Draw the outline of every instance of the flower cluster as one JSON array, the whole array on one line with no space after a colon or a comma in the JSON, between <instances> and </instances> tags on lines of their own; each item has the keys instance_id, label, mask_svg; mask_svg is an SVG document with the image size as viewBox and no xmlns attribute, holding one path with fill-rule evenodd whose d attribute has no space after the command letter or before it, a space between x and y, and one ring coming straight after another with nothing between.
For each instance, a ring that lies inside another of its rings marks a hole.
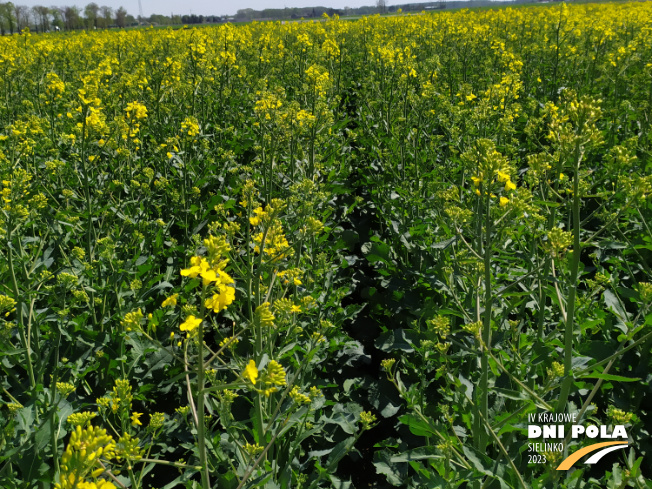
<instances>
[{"instance_id":1,"label":"flower cluster","mask_svg":"<svg viewBox=\"0 0 652 489\"><path fill-rule=\"evenodd\" d=\"M229 260L224 256L230 251L230 247L223 237L219 238L212 236L203 241L208 251L208 258L194 256L190 259L191 267L181 270L181 275L190 278L201 277L203 286L211 292L212 296L205 300L204 306L216 313L220 312L228 307L235 299L234 279L224 270ZM201 323L200 319L190 315L182 325L182 331L192 331Z\"/></svg>"},{"instance_id":2,"label":"flower cluster","mask_svg":"<svg viewBox=\"0 0 652 489\"><path fill-rule=\"evenodd\" d=\"M273 393L278 391L278 387L286 385L286 371L277 361L271 360L267 365L264 371L260 372L253 359L248 362L241 375L244 379L251 384L254 390L268 397Z\"/></svg>"},{"instance_id":3,"label":"flower cluster","mask_svg":"<svg viewBox=\"0 0 652 489\"><path fill-rule=\"evenodd\" d=\"M113 459L116 454L116 444L112 437L107 434L106 430L91 426L83 429L80 425L77 425L71 436L69 443L61 459L61 471L59 483L55 484L55 489L68 489L97 487L103 489L116 489L113 484L103 479L97 479L106 470L99 461ZM88 482L88 478L95 479Z\"/></svg>"}]
</instances>

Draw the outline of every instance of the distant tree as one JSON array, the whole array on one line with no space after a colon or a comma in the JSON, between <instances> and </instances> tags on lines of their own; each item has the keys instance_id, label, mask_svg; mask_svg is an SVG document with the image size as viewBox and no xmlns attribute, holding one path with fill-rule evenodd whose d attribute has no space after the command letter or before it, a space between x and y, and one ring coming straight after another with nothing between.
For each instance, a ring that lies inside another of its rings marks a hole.
<instances>
[{"instance_id":1,"label":"distant tree","mask_svg":"<svg viewBox=\"0 0 652 489\"><path fill-rule=\"evenodd\" d=\"M87 4L84 10L85 23L87 29L95 28L97 27L97 23L99 11L99 7L96 3L92 2Z\"/></svg>"},{"instance_id":2,"label":"distant tree","mask_svg":"<svg viewBox=\"0 0 652 489\"><path fill-rule=\"evenodd\" d=\"M34 10L33 8L27 7L27 25L32 31L37 32L43 32L41 28L40 18L38 14Z\"/></svg>"},{"instance_id":3,"label":"distant tree","mask_svg":"<svg viewBox=\"0 0 652 489\"><path fill-rule=\"evenodd\" d=\"M125 27L126 23L127 11L123 8L125 7L120 7L115 13L115 22L117 26L121 28Z\"/></svg>"},{"instance_id":4,"label":"distant tree","mask_svg":"<svg viewBox=\"0 0 652 489\"><path fill-rule=\"evenodd\" d=\"M171 22L170 21L169 17L163 15L157 14L152 14L149 18L149 23L153 24L162 25L167 25Z\"/></svg>"},{"instance_id":5,"label":"distant tree","mask_svg":"<svg viewBox=\"0 0 652 489\"><path fill-rule=\"evenodd\" d=\"M50 29L50 16L51 12L48 7L40 6L33 6L32 10L35 17L38 21L37 23L41 32L44 32Z\"/></svg>"},{"instance_id":6,"label":"distant tree","mask_svg":"<svg viewBox=\"0 0 652 489\"><path fill-rule=\"evenodd\" d=\"M6 3L0 3L0 27L2 35L4 35L6 29L11 34L13 34L16 28L16 25L14 13L14 6L12 2L8 2Z\"/></svg>"},{"instance_id":7,"label":"distant tree","mask_svg":"<svg viewBox=\"0 0 652 489\"><path fill-rule=\"evenodd\" d=\"M102 22L102 27L107 28L112 24L113 18L113 11L111 7L105 6L101 6L100 9L101 16Z\"/></svg>"},{"instance_id":8,"label":"distant tree","mask_svg":"<svg viewBox=\"0 0 652 489\"><path fill-rule=\"evenodd\" d=\"M78 7L74 6L67 6L63 8L63 18L66 30L72 30L77 29L81 27L81 22L80 11Z\"/></svg>"},{"instance_id":9,"label":"distant tree","mask_svg":"<svg viewBox=\"0 0 652 489\"><path fill-rule=\"evenodd\" d=\"M29 17L28 19L29 10L28 7L21 5L14 5L14 16L16 20L16 27L18 31L20 31L28 26Z\"/></svg>"},{"instance_id":10,"label":"distant tree","mask_svg":"<svg viewBox=\"0 0 652 489\"><path fill-rule=\"evenodd\" d=\"M203 15L199 15L194 14L190 15L185 15L181 17L181 20L183 24L200 24L204 22L204 18Z\"/></svg>"},{"instance_id":11,"label":"distant tree","mask_svg":"<svg viewBox=\"0 0 652 489\"><path fill-rule=\"evenodd\" d=\"M376 5L380 13L385 13L386 9L386 0L377 0Z\"/></svg>"},{"instance_id":12,"label":"distant tree","mask_svg":"<svg viewBox=\"0 0 652 489\"><path fill-rule=\"evenodd\" d=\"M250 8L245 8L247 9L239 9L234 17L239 20L252 20L254 14L254 10Z\"/></svg>"}]
</instances>

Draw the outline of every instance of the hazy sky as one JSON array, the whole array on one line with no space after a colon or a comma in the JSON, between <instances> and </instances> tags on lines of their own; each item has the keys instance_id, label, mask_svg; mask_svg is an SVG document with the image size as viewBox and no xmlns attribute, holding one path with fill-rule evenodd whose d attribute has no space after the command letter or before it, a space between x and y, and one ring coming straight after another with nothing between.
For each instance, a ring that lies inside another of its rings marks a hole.
<instances>
[{"instance_id":1,"label":"hazy sky","mask_svg":"<svg viewBox=\"0 0 652 489\"><path fill-rule=\"evenodd\" d=\"M141 0L144 17L154 13L166 15L174 14L221 15L234 15L238 9L249 8L260 10L267 8L273 8L319 6L334 8L355 7L375 5L376 0L237 0L233 1L217 0ZM53 6L69 6L76 5L81 8L92 1L101 6L106 5L115 9L123 6L130 14L137 16L139 12L138 0L13 0L13 4L31 7L38 5ZM397 3L406 3L405 0L395 2L387 1L388 6Z\"/></svg>"}]
</instances>

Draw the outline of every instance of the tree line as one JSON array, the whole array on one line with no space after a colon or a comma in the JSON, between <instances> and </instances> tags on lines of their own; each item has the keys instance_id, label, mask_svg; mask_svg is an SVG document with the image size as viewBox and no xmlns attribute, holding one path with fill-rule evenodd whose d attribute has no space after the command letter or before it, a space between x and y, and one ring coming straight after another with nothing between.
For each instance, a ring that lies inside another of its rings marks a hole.
<instances>
[{"instance_id":1,"label":"tree line","mask_svg":"<svg viewBox=\"0 0 652 489\"><path fill-rule=\"evenodd\" d=\"M26 28L38 32L46 32L54 30L64 30L87 29L115 27L125 27L136 22L135 18L129 14L124 7L116 9L106 6L100 6L92 1L84 9L74 6L51 7L41 6L28 7L23 5L18 5L11 2L2 2L0 6L0 34L4 35L19 32Z\"/></svg>"},{"instance_id":2,"label":"tree line","mask_svg":"<svg viewBox=\"0 0 652 489\"><path fill-rule=\"evenodd\" d=\"M17 5L12 2L0 2L0 35L15 33L27 28L35 32L45 32L63 30L119 28L143 24L168 25L214 23L228 20L223 16L183 15L173 15L169 16L154 14L149 17L135 17L129 14L124 7L116 9L106 6L100 6L92 1L82 9L75 6L53 6L49 7L41 6L28 7L23 5Z\"/></svg>"}]
</instances>

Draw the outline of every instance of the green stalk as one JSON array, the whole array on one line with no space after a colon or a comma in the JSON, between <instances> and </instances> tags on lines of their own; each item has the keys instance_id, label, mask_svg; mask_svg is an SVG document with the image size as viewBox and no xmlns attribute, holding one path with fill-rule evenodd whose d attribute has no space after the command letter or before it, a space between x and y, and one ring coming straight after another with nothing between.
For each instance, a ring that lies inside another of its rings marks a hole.
<instances>
[{"instance_id":1,"label":"green stalk","mask_svg":"<svg viewBox=\"0 0 652 489\"><path fill-rule=\"evenodd\" d=\"M484 249L484 278L485 286L484 311L482 337L483 344L481 362L481 375L479 397L479 413L483 421L488 419L488 351L491 347L491 323L492 301L491 274L491 260L492 244L491 235L492 231L490 211L490 207L491 197L487 191L486 204L485 225L486 227ZM488 441L488 436L486 430L481 426L478 435L479 440L478 447L481 452L484 452Z\"/></svg>"},{"instance_id":2,"label":"green stalk","mask_svg":"<svg viewBox=\"0 0 652 489\"><path fill-rule=\"evenodd\" d=\"M260 362L262 355L263 347L262 328L259 320L255 319L255 311L250 318L254 321L255 333L255 347L254 356L256 363ZM255 413L258 423L257 433L258 437L258 443L262 445L264 442L263 417L263 406L261 394L258 392L255 401ZM269 229L269 225L264 230L260 246L260 251L255 270L258 276L261 272L262 264L265 247L266 239ZM256 306L260 305L260 279L256 278L255 288ZM254 270L252 264L251 279L252 281Z\"/></svg>"},{"instance_id":3,"label":"green stalk","mask_svg":"<svg viewBox=\"0 0 652 489\"><path fill-rule=\"evenodd\" d=\"M255 415L258 421L257 425L257 429L258 443L262 445L264 442L265 434L264 436L263 422L264 416L263 409L262 394L258 392L256 396L255 403ZM260 327L259 321L256 321L257 325L256 326L256 343L261 349L257 352L256 356L257 360L260 357L262 349L261 344L262 344L261 328Z\"/></svg>"},{"instance_id":4,"label":"green stalk","mask_svg":"<svg viewBox=\"0 0 652 489\"><path fill-rule=\"evenodd\" d=\"M245 244L246 242L246 259L249 266L247 281L247 295L248 317L253 318L253 307L252 300L253 294L252 283L254 272L254 266L251 247L249 246L251 242L251 226L247 224L246 229ZM252 214L252 202L248 201L247 204L247 223Z\"/></svg>"},{"instance_id":5,"label":"green stalk","mask_svg":"<svg viewBox=\"0 0 652 489\"><path fill-rule=\"evenodd\" d=\"M551 258L546 255L544 259L544 266L543 273L538 277L539 291L539 298L538 302L539 306L539 312L537 320L537 338L541 341L543 340L546 299L546 292L543 286L543 280L546 280L549 274L551 266ZM553 207L548 218L547 227L548 232L553 229L556 218L556 208ZM559 179L560 178L555 178L554 190L552 193L553 202L556 201L556 196L558 196L559 186ZM559 156L555 171L555 176L557 177L561 173L562 167L562 160ZM548 200L548 192L545 192L545 187L542 193L544 200Z\"/></svg>"},{"instance_id":6,"label":"green stalk","mask_svg":"<svg viewBox=\"0 0 652 489\"><path fill-rule=\"evenodd\" d=\"M197 426L198 446L200 462L202 469L201 473L202 485L203 489L210 489L210 478L207 460L205 437L205 417L204 413L205 395L204 389L205 385L204 358L203 339L203 321L198 325L198 351L197 374ZM206 292L206 287L204 287L202 293L202 312L201 317L204 318L205 308L204 304Z\"/></svg>"},{"instance_id":7,"label":"green stalk","mask_svg":"<svg viewBox=\"0 0 652 489\"><path fill-rule=\"evenodd\" d=\"M315 123L311 129L310 141L309 164L309 171L308 178L313 179L314 177L314 167L315 149L316 127L318 121L315 121ZM317 97L316 88L313 91L313 95L311 109L311 113L315 116L316 98Z\"/></svg>"},{"instance_id":8,"label":"green stalk","mask_svg":"<svg viewBox=\"0 0 652 489\"><path fill-rule=\"evenodd\" d=\"M129 478L131 482L131 487L135 489L138 489L139 487L135 477L134 471L133 470L131 464L128 465L128 470ZM130 459L129 462L131 462Z\"/></svg>"},{"instance_id":9,"label":"green stalk","mask_svg":"<svg viewBox=\"0 0 652 489\"><path fill-rule=\"evenodd\" d=\"M86 128L87 108L83 110L84 118L82 124L81 160L83 169L83 179L84 191L88 215L87 242L87 250L86 250L89 261L93 259L91 243L92 217L91 208L92 208L89 181L90 179L85 156Z\"/></svg>"},{"instance_id":10,"label":"green stalk","mask_svg":"<svg viewBox=\"0 0 652 489\"><path fill-rule=\"evenodd\" d=\"M557 406L557 411L559 412L564 409L568 398L573 381L572 372L572 356L575 306L577 291L577 280L578 276L581 250L580 235L580 208L579 185L579 169L582 155L578 141L577 141L575 151L576 155L574 169L573 194L572 214L573 234L573 249L570 268L570 284L567 305L568 306L564 336L564 380L562 384Z\"/></svg>"},{"instance_id":11,"label":"green stalk","mask_svg":"<svg viewBox=\"0 0 652 489\"><path fill-rule=\"evenodd\" d=\"M255 289L254 291L253 279L255 270L260 270L262 262L262 256L264 252L264 247L267 234L267 227L264 231L260 246L260 253L258 259L252 256L251 248L247 245L247 257L249 264L249 271L247 279L247 297L249 316L250 320L255 322L255 344L254 359L258 364L262 350L262 336L260 324L254 317L254 305L252 299L255 293L256 301L256 308L260 299L260 280L256 281ZM264 434L262 427L263 416L262 405L259 393L255 401L255 411L258 422L258 438L259 443L263 440ZM250 226L247 226L247 232L246 241L249 245L251 236ZM248 216L251 216L252 201L247 203L248 211Z\"/></svg>"},{"instance_id":12,"label":"green stalk","mask_svg":"<svg viewBox=\"0 0 652 489\"><path fill-rule=\"evenodd\" d=\"M528 487L509 454L500 440L485 417L482 417L481 421L482 421L484 428L489 431L504 457L506 458L512 469L514 473L518 478L522 488L526 489ZM473 404L471 398L470 400L467 395L467 400ZM487 479L491 481L491 478Z\"/></svg>"},{"instance_id":13,"label":"green stalk","mask_svg":"<svg viewBox=\"0 0 652 489\"><path fill-rule=\"evenodd\" d=\"M84 116L82 124L81 160L83 169L83 185L86 203L86 210L88 214L87 235L86 252L90 263L92 263L94 258L92 242L92 230L93 224L92 207L90 185L90 179L89 170L86 161L86 129L87 107L83 111ZM97 325L97 318L95 310L97 308L91 307L92 312L91 316L94 327ZM89 275L90 286L91 290L94 290L93 274ZM95 296L94 292L91 292L90 298L91 300L91 304L93 304Z\"/></svg>"},{"instance_id":14,"label":"green stalk","mask_svg":"<svg viewBox=\"0 0 652 489\"><path fill-rule=\"evenodd\" d=\"M36 384L31 356L31 348L24 331L23 312L23 305L16 277L14 265L12 248L10 245L12 237L12 222L7 227L8 231L7 238L7 251L9 268L14 296L17 303L16 306L18 326L19 333L22 346L25 350L25 354L31 390L34 391Z\"/></svg>"},{"instance_id":15,"label":"green stalk","mask_svg":"<svg viewBox=\"0 0 652 489\"><path fill-rule=\"evenodd\" d=\"M473 432L478 434L478 436L473 438L474 448L480 450L481 441L481 437L480 435L482 427L479 412L479 403L475 402L474 407ZM482 219L476 219L476 246L478 250L482 251L482 242L483 238L482 233ZM478 277L477 292L475 295L476 307L476 315L475 320L480 322L480 309L481 305L480 292L480 280ZM474 489L479 489L481 485L477 481L474 485ZM479 203L477 213L480 214L481 206ZM480 192L484 191L482 184L480 187ZM479 259L484 258L475 253ZM476 392L477 397L481 395Z\"/></svg>"},{"instance_id":16,"label":"green stalk","mask_svg":"<svg viewBox=\"0 0 652 489\"><path fill-rule=\"evenodd\" d=\"M55 368L53 374L50 388L52 411L50 422L51 422L51 429L50 436L51 434L52 455L54 462L54 473L58 474L60 469L59 467L58 442L56 428L58 424L59 418L57 415L58 407L58 402L56 402L56 386L58 379L59 353L61 338L61 333L60 328L58 325L57 338L57 345L55 351ZM64 310L65 308L65 301L64 303Z\"/></svg>"}]
</instances>

